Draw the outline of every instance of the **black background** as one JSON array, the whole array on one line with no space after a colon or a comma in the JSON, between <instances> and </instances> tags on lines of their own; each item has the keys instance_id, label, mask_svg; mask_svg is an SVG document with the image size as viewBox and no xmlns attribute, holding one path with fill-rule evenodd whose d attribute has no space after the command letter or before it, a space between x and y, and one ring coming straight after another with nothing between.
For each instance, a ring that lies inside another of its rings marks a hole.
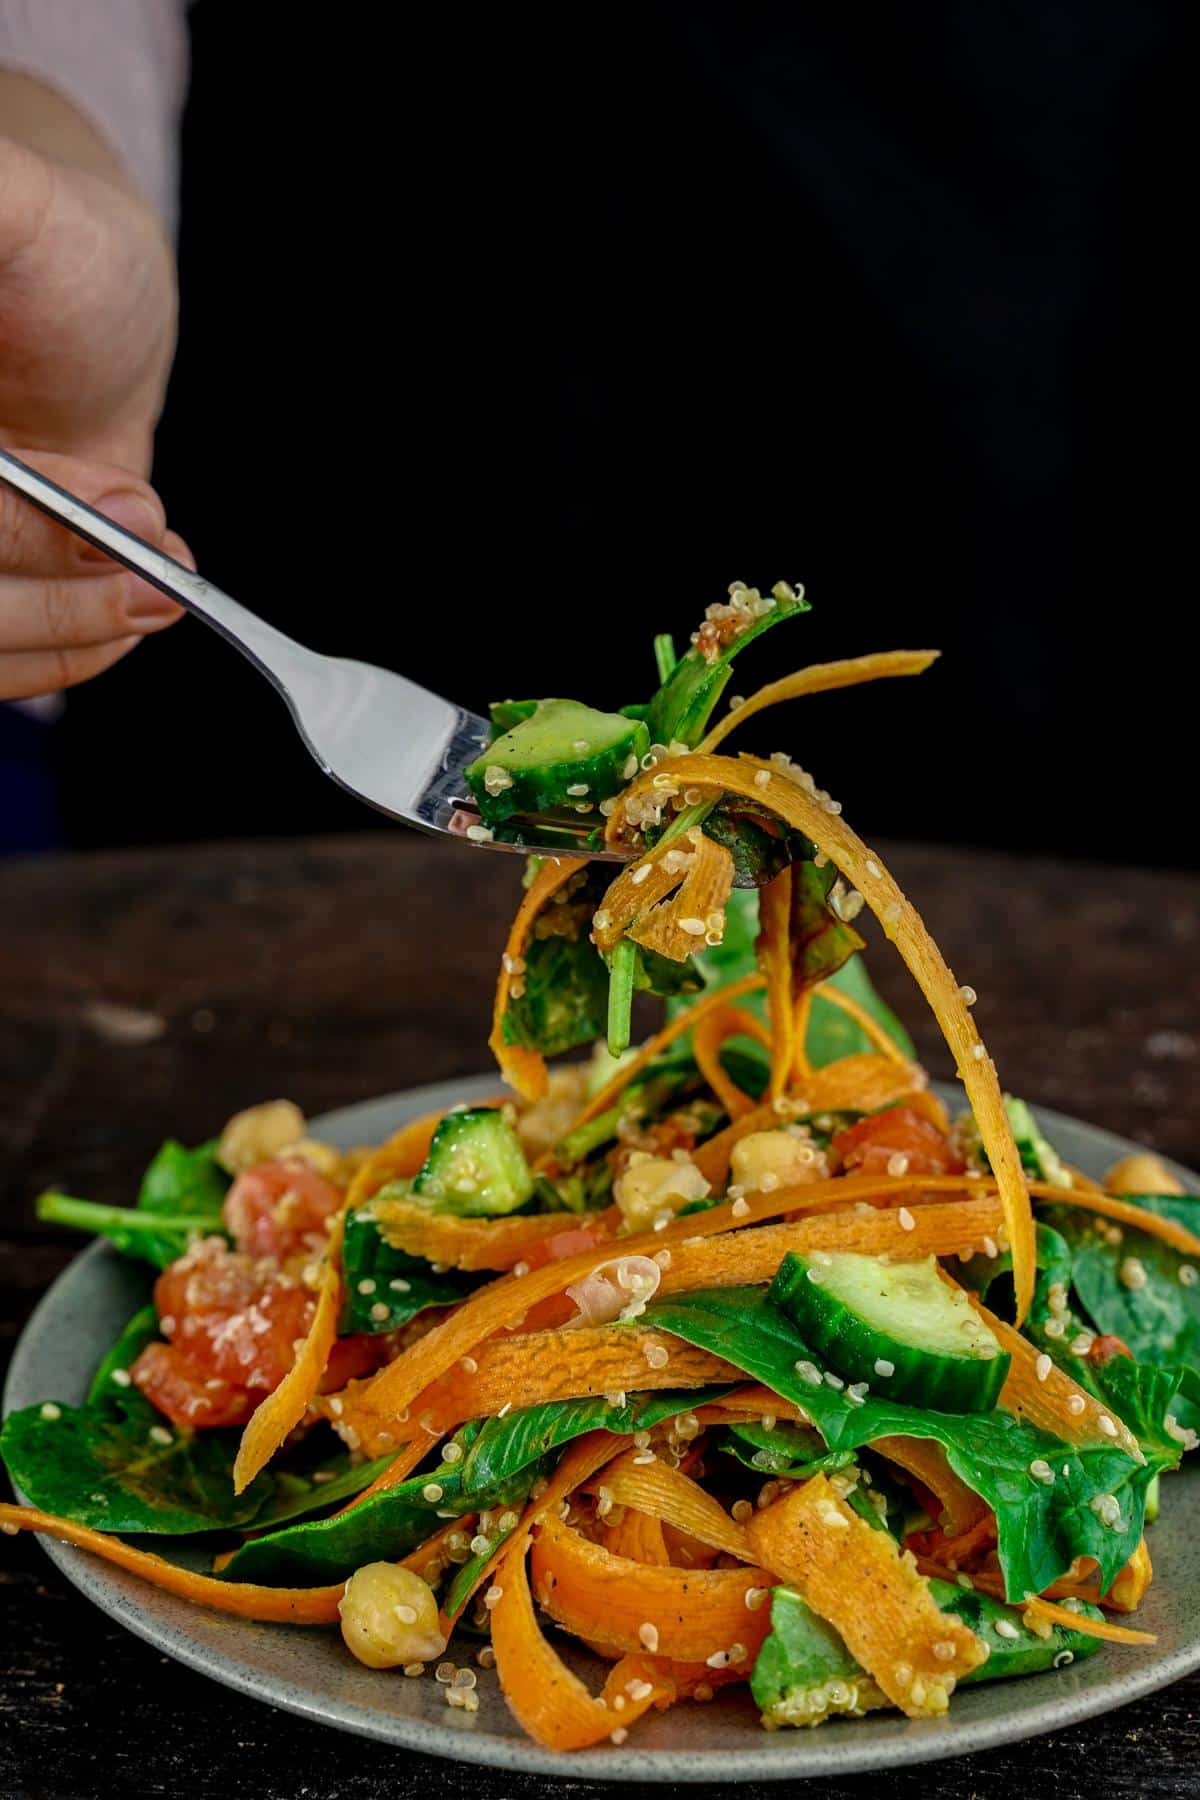
<instances>
[{"instance_id":1,"label":"black background","mask_svg":"<svg viewBox=\"0 0 1200 1800\"><path fill-rule=\"evenodd\" d=\"M649 694L655 629L686 635L730 580L804 582L815 610L746 654L737 691L813 659L893 646L940 645L945 660L920 682L806 703L758 730L757 748L789 747L870 832L1182 865L1198 861L1182 798L1193 766L1188 523L1179 440L1187 421L1180 247L1188 227L1182 10L1141 0L933 0L916 8L703 1L534 9L250 8L199 0L184 150L181 344L156 472L172 517L213 579L317 647L387 663L472 706L515 692L569 692L608 706ZM53 736L68 841L91 844L361 827L369 816L318 776L266 686L202 628L187 621L73 699Z\"/></svg>"}]
</instances>

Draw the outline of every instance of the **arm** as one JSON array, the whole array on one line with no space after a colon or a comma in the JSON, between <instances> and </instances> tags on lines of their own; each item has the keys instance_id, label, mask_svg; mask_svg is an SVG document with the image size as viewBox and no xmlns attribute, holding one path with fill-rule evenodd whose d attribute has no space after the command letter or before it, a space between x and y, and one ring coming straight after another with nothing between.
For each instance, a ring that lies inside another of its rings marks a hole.
<instances>
[{"instance_id":1,"label":"arm","mask_svg":"<svg viewBox=\"0 0 1200 1800\"><path fill-rule=\"evenodd\" d=\"M152 439L175 346L175 262L164 228L107 125L103 104L86 112L55 85L10 65L0 75L0 441L142 536L187 559L186 547L167 529L161 504L148 484ZM70 685L110 666L144 635L174 621L178 608L0 488L0 698L25 697ZM10 50L15 26L8 14L0 24L0 62ZM62 9L61 0L39 0L42 27ZM89 17L104 10L93 0Z\"/></svg>"}]
</instances>

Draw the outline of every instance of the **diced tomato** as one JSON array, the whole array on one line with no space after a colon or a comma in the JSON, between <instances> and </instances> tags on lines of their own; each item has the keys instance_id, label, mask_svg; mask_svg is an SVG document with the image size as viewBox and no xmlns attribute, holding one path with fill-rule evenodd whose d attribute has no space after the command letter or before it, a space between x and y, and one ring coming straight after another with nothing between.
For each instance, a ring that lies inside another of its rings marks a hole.
<instances>
[{"instance_id":1,"label":"diced tomato","mask_svg":"<svg viewBox=\"0 0 1200 1800\"><path fill-rule=\"evenodd\" d=\"M223 1209L225 1222L239 1249L257 1256L271 1256L282 1262L295 1255L311 1254L324 1248L330 1217L340 1208L342 1196L337 1189L300 1158L266 1162L238 1176L227 1194Z\"/></svg>"},{"instance_id":2,"label":"diced tomato","mask_svg":"<svg viewBox=\"0 0 1200 1800\"><path fill-rule=\"evenodd\" d=\"M134 1383L157 1409L176 1424L196 1428L240 1426L246 1423L262 1397L215 1377L206 1376L203 1367L170 1343L151 1343L140 1353L130 1372Z\"/></svg>"},{"instance_id":3,"label":"diced tomato","mask_svg":"<svg viewBox=\"0 0 1200 1800\"><path fill-rule=\"evenodd\" d=\"M840 1158L844 1170L886 1174L892 1158L900 1156L908 1160L901 1173L912 1175L961 1173L966 1166L945 1135L927 1119L908 1106L895 1106L868 1116L834 1136L831 1147Z\"/></svg>"},{"instance_id":4,"label":"diced tomato","mask_svg":"<svg viewBox=\"0 0 1200 1800\"><path fill-rule=\"evenodd\" d=\"M271 1260L228 1249L223 1241L213 1237L194 1247L161 1275L155 1288L155 1302L166 1343L148 1346L130 1370L134 1382L156 1407L177 1423L200 1427L243 1424L266 1394L274 1389L293 1366L296 1341L307 1335L315 1310L315 1296ZM356 1336L335 1344L323 1385L334 1389L377 1366L377 1340Z\"/></svg>"},{"instance_id":5,"label":"diced tomato","mask_svg":"<svg viewBox=\"0 0 1200 1800\"><path fill-rule=\"evenodd\" d=\"M531 1270L596 1247L612 1238L615 1226L606 1212L591 1223L567 1227L526 1248L522 1259Z\"/></svg>"}]
</instances>

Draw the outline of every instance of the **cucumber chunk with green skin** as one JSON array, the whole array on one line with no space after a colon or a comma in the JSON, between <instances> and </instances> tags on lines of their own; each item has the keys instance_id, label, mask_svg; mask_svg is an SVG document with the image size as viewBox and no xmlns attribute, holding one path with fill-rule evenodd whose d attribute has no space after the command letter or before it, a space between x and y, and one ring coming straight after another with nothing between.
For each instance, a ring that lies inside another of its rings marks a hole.
<instances>
[{"instance_id":1,"label":"cucumber chunk with green skin","mask_svg":"<svg viewBox=\"0 0 1200 1800\"><path fill-rule=\"evenodd\" d=\"M962 1414L990 1411L996 1403L1012 1360L963 1294L942 1280L934 1257L912 1262L893 1262L861 1254L816 1252L805 1258L790 1252L781 1264L769 1297L793 1320L811 1347L851 1383L863 1382L875 1392L938 1411Z\"/></svg>"},{"instance_id":2,"label":"cucumber chunk with green skin","mask_svg":"<svg viewBox=\"0 0 1200 1800\"><path fill-rule=\"evenodd\" d=\"M836 1630L813 1613L797 1592L781 1586L772 1592L771 1631L761 1648L751 1677L751 1691L767 1726L814 1726L833 1714L858 1714L888 1704L886 1698L853 1657ZM960 1685L1037 1673L1090 1655L1100 1648L1101 1640L1057 1625L1045 1639L1026 1629L1020 1611L986 1595L935 1579L929 1582L931 1595L943 1612L957 1617L987 1644L990 1653L987 1661L960 1680ZM1097 1608L1080 1603L1080 1612L1091 1618L1103 1617Z\"/></svg>"},{"instance_id":3,"label":"cucumber chunk with green skin","mask_svg":"<svg viewBox=\"0 0 1200 1800\"><path fill-rule=\"evenodd\" d=\"M601 712L567 699L541 700L534 712L503 733L464 772L481 815L490 824L499 824L515 815L544 813L558 809L592 806L616 793L628 782L650 743L646 725L617 714Z\"/></svg>"},{"instance_id":4,"label":"cucumber chunk with green skin","mask_svg":"<svg viewBox=\"0 0 1200 1800\"><path fill-rule=\"evenodd\" d=\"M464 1108L449 1113L436 1128L426 1161L413 1182L411 1197L437 1211L464 1216L496 1216L508 1214L526 1204L533 1194L533 1179L515 1131L501 1111L493 1108Z\"/></svg>"}]
</instances>

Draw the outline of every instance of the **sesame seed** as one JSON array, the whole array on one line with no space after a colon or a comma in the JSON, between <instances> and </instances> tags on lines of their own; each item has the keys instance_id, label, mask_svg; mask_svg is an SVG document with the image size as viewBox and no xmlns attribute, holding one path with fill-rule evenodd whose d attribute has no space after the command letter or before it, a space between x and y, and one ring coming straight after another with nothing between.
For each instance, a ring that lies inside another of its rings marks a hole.
<instances>
[{"instance_id":1,"label":"sesame seed","mask_svg":"<svg viewBox=\"0 0 1200 1800\"><path fill-rule=\"evenodd\" d=\"M801 1360L794 1364L795 1371L808 1385L816 1387L821 1385L822 1378L820 1370L811 1361Z\"/></svg>"},{"instance_id":2,"label":"sesame seed","mask_svg":"<svg viewBox=\"0 0 1200 1800\"><path fill-rule=\"evenodd\" d=\"M148 1434L153 1442L165 1446L171 1445L174 1441L173 1434L166 1428L160 1425L152 1426Z\"/></svg>"},{"instance_id":3,"label":"sesame seed","mask_svg":"<svg viewBox=\"0 0 1200 1800\"><path fill-rule=\"evenodd\" d=\"M643 863L633 870L631 876L631 881L633 885L637 886L642 884L648 879L651 872L651 865L647 863Z\"/></svg>"},{"instance_id":4,"label":"sesame seed","mask_svg":"<svg viewBox=\"0 0 1200 1800\"><path fill-rule=\"evenodd\" d=\"M1053 1662L1054 1668L1059 1668L1067 1666L1074 1661L1074 1653L1068 1649L1064 1649L1055 1655Z\"/></svg>"},{"instance_id":5,"label":"sesame seed","mask_svg":"<svg viewBox=\"0 0 1200 1800\"><path fill-rule=\"evenodd\" d=\"M998 1636L1011 1640L1017 1640L1020 1636L1019 1628L1007 1619L1001 1618L994 1623L994 1630Z\"/></svg>"},{"instance_id":6,"label":"sesame seed","mask_svg":"<svg viewBox=\"0 0 1200 1800\"><path fill-rule=\"evenodd\" d=\"M958 996L968 1008L976 1004L978 997L975 989L969 985L965 984L958 988Z\"/></svg>"},{"instance_id":7,"label":"sesame seed","mask_svg":"<svg viewBox=\"0 0 1200 1800\"><path fill-rule=\"evenodd\" d=\"M469 840L479 843L492 842L494 834L491 829L480 824L475 824L468 827L466 835Z\"/></svg>"},{"instance_id":8,"label":"sesame seed","mask_svg":"<svg viewBox=\"0 0 1200 1800\"><path fill-rule=\"evenodd\" d=\"M1052 1484L1055 1478L1053 1470L1045 1460L1039 1458L1033 1460L1029 1465L1029 1472L1032 1477L1047 1485Z\"/></svg>"},{"instance_id":9,"label":"sesame seed","mask_svg":"<svg viewBox=\"0 0 1200 1800\"><path fill-rule=\"evenodd\" d=\"M613 1744L618 1746L624 1743L628 1736L628 1729L622 1726L619 1726L610 1733L610 1740Z\"/></svg>"},{"instance_id":10,"label":"sesame seed","mask_svg":"<svg viewBox=\"0 0 1200 1800\"><path fill-rule=\"evenodd\" d=\"M740 1197L733 1202L731 1209L731 1213L734 1218L745 1218L750 1214L751 1208L747 1200Z\"/></svg>"},{"instance_id":11,"label":"sesame seed","mask_svg":"<svg viewBox=\"0 0 1200 1800\"><path fill-rule=\"evenodd\" d=\"M692 936L703 937L708 929L703 919L694 917L680 918L677 922L679 929Z\"/></svg>"},{"instance_id":12,"label":"sesame seed","mask_svg":"<svg viewBox=\"0 0 1200 1800\"><path fill-rule=\"evenodd\" d=\"M477 1360L471 1356L465 1356L461 1359L460 1366L464 1372L471 1374L477 1372L479 1366Z\"/></svg>"},{"instance_id":13,"label":"sesame seed","mask_svg":"<svg viewBox=\"0 0 1200 1800\"><path fill-rule=\"evenodd\" d=\"M754 784L761 789L766 789L770 784L771 776L769 771L765 769L761 769L754 775Z\"/></svg>"},{"instance_id":14,"label":"sesame seed","mask_svg":"<svg viewBox=\"0 0 1200 1800\"><path fill-rule=\"evenodd\" d=\"M1178 1275L1179 1282L1186 1286L1195 1285L1200 1275L1195 1266L1189 1263L1184 1263L1179 1266Z\"/></svg>"},{"instance_id":15,"label":"sesame seed","mask_svg":"<svg viewBox=\"0 0 1200 1800\"><path fill-rule=\"evenodd\" d=\"M567 795L574 798L586 796L589 791L588 783L575 783L567 786L565 791Z\"/></svg>"},{"instance_id":16,"label":"sesame seed","mask_svg":"<svg viewBox=\"0 0 1200 1800\"><path fill-rule=\"evenodd\" d=\"M43 1420L50 1421L55 1421L61 1418L61 1408L53 1402L47 1402L40 1407L40 1415Z\"/></svg>"},{"instance_id":17,"label":"sesame seed","mask_svg":"<svg viewBox=\"0 0 1200 1800\"><path fill-rule=\"evenodd\" d=\"M1141 1260L1134 1256L1126 1256L1121 1263L1118 1273L1121 1284L1131 1290L1138 1290L1146 1285L1148 1278L1147 1272Z\"/></svg>"},{"instance_id":18,"label":"sesame seed","mask_svg":"<svg viewBox=\"0 0 1200 1800\"><path fill-rule=\"evenodd\" d=\"M1114 1421L1109 1415L1102 1413L1097 1418L1098 1427L1108 1437L1115 1438L1119 1435L1118 1428Z\"/></svg>"},{"instance_id":19,"label":"sesame seed","mask_svg":"<svg viewBox=\"0 0 1200 1800\"><path fill-rule=\"evenodd\" d=\"M731 1514L734 1520L739 1523L744 1523L754 1515L754 1506L749 1500L740 1499L732 1505Z\"/></svg>"},{"instance_id":20,"label":"sesame seed","mask_svg":"<svg viewBox=\"0 0 1200 1800\"><path fill-rule=\"evenodd\" d=\"M971 1054L974 1060L981 1061L986 1057L986 1049L983 1043L979 1042L972 1046Z\"/></svg>"},{"instance_id":21,"label":"sesame seed","mask_svg":"<svg viewBox=\"0 0 1200 1800\"><path fill-rule=\"evenodd\" d=\"M1039 1382L1045 1382L1052 1367L1052 1360L1050 1356L1043 1352L1036 1358L1035 1369L1036 1377Z\"/></svg>"},{"instance_id":22,"label":"sesame seed","mask_svg":"<svg viewBox=\"0 0 1200 1800\"><path fill-rule=\"evenodd\" d=\"M484 1596L484 1605L490 1612L498 1605L503 1596L504 1591L503 1587L494 1584L489 1587Z\"/></svg>"},{"instance_id":23,"label":"sesame seed","mask_svg":"<svg viewBox=\"0 0 1200 1800\"><path fill-rule=\"evenodd\" d=\"M1081 1394L1072 1394L1067 1401L1067 1408L1070 1413L1077 1416L1084 1412L1086 1405L1085 1397Z\"/></svg>"},{"instance_id":24,"label":"sesame seed","mask_svg":"<svg viewBox=\"0 0 1200 1800\"><path fill-rule=\"evenodd\" d=\"M442 1459L444 1463L453 1464L462 1459L464 1453L462 1445L452 1441L445 1446L442 1451Z\"/></svg>"},{"instance_id":25,"label":"sesame seed","mask_svg":"<svg viewBox=\"0 0 1200 1800\"><path fill-rule=\"evenodd\" d=\"M441 1485L437 1483L429 1483L422 1488L422 1495L425 1501L431 1504L435 1504L443 1498L444 1491Z\"/></svg>"},{"instance_id":26,"label":"sesame seed","mask_svg":"<svg viewBox=\"0 0 1200 1800\"><path fill-rule=\"evenodd\" d=\"M1052 1317L1046 1320L1042 1328L1046 1336L1056 1339L1064 1338L1066 1334L1066 1325L1061 1318Z\"/></svg>"},{"instance_id":27,"label":"sesame seed","mask_svg":"<svg viewBox=\"0 0 1200 1800\"><path fill-rule=\"evenodd\" d=\"M652 1343L646 1345L643 1352L646 1361L649 1367L656 1369L665 1367L669 1361L669 1352L664 1345Z\"/></svg>"},{"instance_id":28,"label":"sesame seed","mask_svg":"<svg viewBox=\"0 0 1200 1800\"><path fill-rule=\"evenodd\" d=\"M910 1232L915 1229L915 1219L911 1211L906 1207L900 1207L896 1216L903 1231Z\"/></svg>"},{"instance_id":29,"label":"sesame seed","mask_svg":"<svg viewBox=\"0 0 1200 1800\"><path fill-rule=\"evenodd\" d=\"M367 1296L375 1292L377 1287L377 1282L372 1278L364 1278L357 1283L357 1291L360 1295Z\"/></svg>"},{"instance_id":30,"label":"sesame seed","mask_svg":"<svg viewBox=\"0 0 1200 1800\"><path fill-rule=\"evenodd\" d=\"M988 1258L993 1259L997 1258L999 1254L998 1247L995 1240L990 1236L984 1236L982 1240L982 1247L985 1254Z\"/></svg>"},{"instance_id":31,"label":"sesame seed","mask_svg":"<svg viewBox=\"0 0 1200 1800\"><path fill-rule=\"evenodd\" d=\"M1084 1357L1088 1355L1094 1341L1093 1335L1086 1332L1080 1332L1071 1342L1069 1347L1072 1354L1078 1357Z\"/></svg>"},{"instance_id":32,"label":"sesame seed","mask_svg":"<svg viewBox=\"0 0 1200 1800\"><path fill-rule=\"evenodd\" d=\"M904 1153L896 1152L889 1157L886 1166L886 1172L891 1177L898 1178L907 1174L909 1166L909 1158Z\"/></svg>"},{"instance_id":33,"label":"sesame seed","mask_svg":"<svg viewBox=\"0 0 1200 1800\"><path fill-rule=\"evenodd\" d=\"M874 1362L874 1370L877 1375L885 1379L892 1377L895 1373L895 1364L888 1359L880 1358Z\"/></svg>"},{"instance_id":34,"label":"sesame seed","mask_svg":"<svg viewBox=\"0 0 1200 1800\"><path fill-rule=\"evenodd\" d=\"M402 1278L394 1278L388 1281L389 1290L399 1293L406 1293L410 1291L412 1283Z\"/></svg>"},{"instance_id":35,"label":"sesame seed","mask_svg":"<svg viewBox=\"0 0 1200 1800\"><path fill-rule=\"evenodd\" d=\"M111 1374L111 1378L114 1384L122 1388L128 1388L131 1384L132 1379L128 1369L119 1368L113 1370Z\"/></svg>"},{"instance_id":36,"label":"sesame seed","mask_svg":"<svg viewBox=\"0 0 1200 1800\"><path fill-rule=\"evenodd\" d=\"M835 1391L840 1391L844 1389L845 1385L843 1379L831 1371L825 1371L823 1378L825 1384Z\"/></svg>"},{"instance_id":37,"label":"sesame seed","mask_svg":"<svg viewBox=\"0 0 1200 1800\"><path fill-rule=\"evenodd\" d=\"M414 1662L403 1665L403 1672L405 1676L411 1678L417 1678L424 1674L426 1665L422 1662Z\"/></svg>"},{"instance_id":38,"label":"sesame seed","mask_svg":"<svg viewBox=\"0 0 1200 1800\"><path fill-rule=\"evenodd\" d=\"M639 1624L638 1637L640 1642L646 1650L652 1654L657 1652L659 1645L659 1634L657 1626L647 1620Z\"/></svg>"},{"instance_id":39,"label":"sesame seed","mask_svg":"<svg viewBox=\"0 0 1200 1800\"><path fill-rule=\"evenodd\" d=\"M943 1661L952 1661L956 1654L956 1646L952 1641L940 1640L932 1643L932 1650L935 1657Z\"/></svg>"},{"instance_id":40,"label":"sesame seed","mask_svg":"<svg viewBox=\"0 0 1200 1800\"><path fill-rule=\"evenodd\" d=\"M384 1322L390 1315L390 1309L386 1303L382 1302L375 1302L370 1309L370 1317L377 1322Z\"/></svg>"}]
</instances>

